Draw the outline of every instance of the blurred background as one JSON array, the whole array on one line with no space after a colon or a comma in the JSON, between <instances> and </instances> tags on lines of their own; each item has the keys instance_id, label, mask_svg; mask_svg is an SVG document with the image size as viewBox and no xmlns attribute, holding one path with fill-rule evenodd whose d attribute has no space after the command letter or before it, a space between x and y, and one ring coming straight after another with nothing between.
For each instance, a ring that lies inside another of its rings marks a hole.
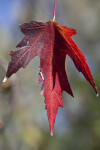
<instances>
[{"instance_id":1,"label":"blurred background","mask_svg":"<svg viewBox=\"0 0 100 150\"><path fill-rule=\"evenodd\" d=\"M53 137L50 136L47 115L45 110L44 97L40 95L40 90L41 86L37 82L38 79L39 67L40 62L38 57L34 58L25 69L21 69L6 82L2 86L2 81L5 76L8 63L10 60L9 52L14 49L21 40L23 38L23 34L19 31L18 25L31 20L44 21L52 20L53 16L53 12L54 0L0 0L0 86L1 84L0 91L0 150L56 150L100 150L100 97L97 98L95 93L92 88L89 84L84 78L82 74L77 71L72 61L68 56L66 59L66 70L70 84L74 94L74 98L67 94L68 93L63 92L63 96L64 110L61 108L59 108L55 124ZM84 54L86 58L95 81L98 91L100 91L100 0L58 0L57 6L56 17L56 21L65 26L73 28L77 30L77 34L73 38L76 43Z\"/></svg>"}]
</instances>

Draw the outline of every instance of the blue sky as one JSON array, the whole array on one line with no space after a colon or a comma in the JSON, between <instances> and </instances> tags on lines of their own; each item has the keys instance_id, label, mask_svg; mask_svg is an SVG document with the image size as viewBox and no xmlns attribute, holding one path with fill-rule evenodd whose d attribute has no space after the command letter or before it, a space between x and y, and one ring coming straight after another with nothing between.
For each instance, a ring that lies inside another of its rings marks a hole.
<instances>
[{"instance_id":1,"label":"blue sky","mask_svg":"<svg viewBox=\"0 0 100 150\"><path fill-rule=\"evenodd\" d=\"M22 3L23 0L4 0L0 0L0 25L6 27L12 26L15 21L14 18L13 14L14 16L14 8L16 12L16 3L19 4L20 7L18 11L21 11ZM25 1L27 0L24 0Z\"/></svg>"},{"instance_id":2,"label":"blue sky","mask_svg":"<svg viewBox=\"0 0 100 150\"><path fill-rule=\"evenodd\" d=\"M6 25L9 24L12 20L12 14L11 13L13 0L1 0L0 3L0 24L4 25L5 23Z\"/></svg>"},{"instance_id":3,"label":"blue sky","mask_svg":"<svg viewBox=\"0 0 100 150\"><path fill-rule=\"evenodd\" d=\"M20 14L23 9L26 3L30 1L28 0L0 0L0 25L1 25L8 28L14 24L17 22L15 21L19 21L16 18L16 16L20 15ZM51 2L53 1L49 1L47 2L46 0L42 0L40 4L40 1L37 0L37 3L36 8L38 4L38 9L39 7L40 9L39 4L41 5L41 9L43 9L42 5L44 6L44 10L45 8L46 10L51 17L52 19L53 11L53 7L54 3ZM64 16L62 14L62 5L59 4L61 3L57 3L58 8L56 13L56 17L57 17L57 13L60 19L63 18L60 16Z\"/></svg>"}]
</instances>

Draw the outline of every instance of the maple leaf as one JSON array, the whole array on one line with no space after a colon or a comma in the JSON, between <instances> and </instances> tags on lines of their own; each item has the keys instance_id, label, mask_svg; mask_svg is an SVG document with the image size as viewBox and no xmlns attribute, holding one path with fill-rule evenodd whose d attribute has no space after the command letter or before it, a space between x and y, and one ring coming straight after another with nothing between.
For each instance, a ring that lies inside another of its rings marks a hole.
<instances>
[{"instance_id":1,"label":"maple leaf","mask_svg":"<svg viewBox=\"0 0 100 150\"><path fill-rule=\"evenodd\" d=\"M17 51L11 51L10 56L11 54L11 61L9 64L6 76L8 78L13 74L17 72L21 67L25 68L30 61L36 56L39 56L40 60L40 70L38 80L39 83L42 83L41 92L45 97L45 101L48 118L49 122L50 130L51 135L53 135L53 129L57 112L59 107L64 107L63 105L62 96L62 92L65 91L71 95L72 97L73 95L69 82L68 81L68 80L65 69L65 63L66 55L70 56L79 72L81 72L94 89L97 94L97 89L94 82L89 68L85 58L81 51L80 50L74 42L71 37L72 36L76 34L76 30L62 26L56 22L55 23L55 19L52 20L45 23L43 22L31 21L31 22L20 25L20 29L21 31L25 36L21 42L15 47L17 47Z\"/></svg>"}]
</instances>

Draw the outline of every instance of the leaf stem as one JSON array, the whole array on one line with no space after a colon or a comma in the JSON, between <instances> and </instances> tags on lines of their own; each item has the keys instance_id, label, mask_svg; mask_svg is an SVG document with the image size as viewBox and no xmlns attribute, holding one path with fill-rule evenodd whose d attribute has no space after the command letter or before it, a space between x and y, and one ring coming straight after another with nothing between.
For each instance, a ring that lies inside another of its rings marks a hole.
<instances>
[{"instance_id":1,"label":"leaf stem","mask_svg":"<svg viewBox=\"0 0 100 150\"><path fill-rule=\"evenodd\" d=\"M55 0L54 7L53 19L54 22L55 20L56 6L57 0Z\"/></svg>"}]
</instances>

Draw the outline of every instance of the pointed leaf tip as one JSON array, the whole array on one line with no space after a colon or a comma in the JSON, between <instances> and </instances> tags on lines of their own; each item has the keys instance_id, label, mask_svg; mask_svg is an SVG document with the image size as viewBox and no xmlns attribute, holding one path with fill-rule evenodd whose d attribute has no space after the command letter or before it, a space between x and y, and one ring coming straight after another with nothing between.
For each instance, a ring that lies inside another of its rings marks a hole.
<instances>
[{"instance_id":1,"label":"pointed leaf tip","mask_svg":"<svg viewBox=\"0 0 100 150\"><path fill-rule=\"evenodd\" d=\"M3 84L4 83L6 82L8 78L6 76L3 80Z\"/></svg>"},{"instance_id":2,"label":"pointed leaf tip","mask_svg":"<svg viewBox=\"0 0 100 150\"><path fill-rule=\"evenodd\" d=\"M53 131L52 132L51 130L50 135L53 136Z\"/></svg>"},{"instance_id":3,"label":"pointed leaf tip","mask_svg":"<svg viewBox=\"0 0 100 150\"><path fill-rule=\"evenodd\" d=\"M50 135L53 136L52 132Z\"/></svg>"},{"instance_id":4,"label":"pointed leaf tip","mask_svg":"<svg viewBox=\"0 0 100 150\"><path fill-rule=\"evenodd\" d=\"M96 96L99 97L99 93L98 92Z\"/></svg>"}]
</instances>

